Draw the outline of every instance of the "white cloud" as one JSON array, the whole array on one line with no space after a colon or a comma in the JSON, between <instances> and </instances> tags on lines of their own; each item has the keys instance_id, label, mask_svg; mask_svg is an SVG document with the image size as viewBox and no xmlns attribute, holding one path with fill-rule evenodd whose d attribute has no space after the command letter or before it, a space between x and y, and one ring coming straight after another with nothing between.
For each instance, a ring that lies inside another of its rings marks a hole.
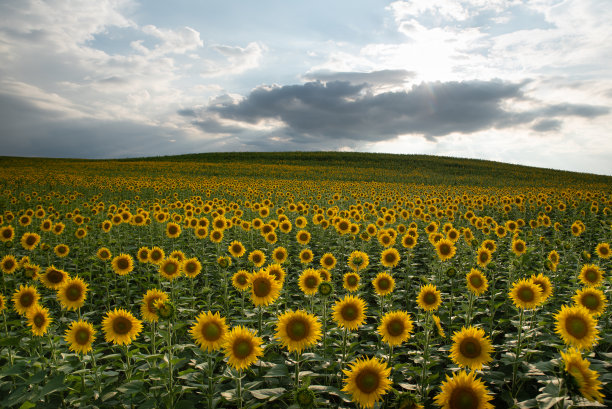
<instances>
[{"instance_id":1,"label":"white cloud","mask_svg":"<svg viewBox=\"0 0 612 409\"><path fill-rule=\"evenodd\" d=\"M222 45L211 46L215 51L223 56L225 60L221 62L214 60L208 60L204 61L204 68L201 74L204 77L213 77L225 75L236 75L259 66L264 54L267 50L265 45L255 42L251 42L245 47Z\"/></svg>"}]
</instances>

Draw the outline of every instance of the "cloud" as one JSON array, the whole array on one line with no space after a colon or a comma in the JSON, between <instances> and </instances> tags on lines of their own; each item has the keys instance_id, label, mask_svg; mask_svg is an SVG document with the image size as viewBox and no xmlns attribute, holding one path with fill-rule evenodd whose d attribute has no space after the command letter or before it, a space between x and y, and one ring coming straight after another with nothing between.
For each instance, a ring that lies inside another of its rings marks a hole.
<instances>
[{"instance_id":1,"label":"cloud","mask_svg":"<svg viewBox=\"0 0 612 409\"><path fill-rule=\"evenodd\" d=\"M142 32L161 40L161 44L156 45L152 51L147 49L142 45L142 41L133 43L134 48L145 52L152 52L158 55L163 55L171 53L178 54L185 54L186 52L195 50L203 46L203 42L200 38L200 33L192 28L186 26L179 30L161 29L153 25L147 25L142 28Z\"/></svg>"},{"instance_id":2,"label":"cloud","mask_svg":"<svg viewBox=\"0 0 612 409\"><path fill-rule=\"evenodd\" d=\"M530 124L536 120L544 121L533 125L533 130L548 131L562 124L555 117L576 116L590 118L608 113L609 108L597 106L564 104L538 106L526 111L514 111L506 108L514 103L528 100L521 88L528 82L514 83L495 80L490 81L436 82L422 83L402 92L389 92L373 95L364 84L358 85L339 81L323 83L313 82L297 85L258 87L240 102L229 102L208 107L208 112L223 118L247 124L257 124L265 120L275 119L283 124L283 132L296 142L300 139L310 141L321 140L378 141L391 139L403 134L418 134L430 139L458 132L467 134L493 128L501 129Z\"/></svg>"},{"instance_id":3,"label":"cloud","mask_svg":"<svg viewBox=\"0 0 612 409\"><path fill-rule=\"evenodd\" d=\"M560 130L562 123L560 120L554 119L544 119L536 122L531 128L533 130L537 132L543 132L556 131Z\"/></svg>"},{"instance_id":4,"label":"cloud","mask_svg":"<svg viewBox=\"0 0 612 409\"><path fill-rule=\"evenodd\" d=\"M265 45L255 42L251 42L245 47L222 45L216 45L211 48L226 59L222 62L215 60L205 60L203 69L201 73L202 77L214 77L224 75L236 75L259 66L264 53L267 49Z\"/></svg>"},{"instance_id":5,"label":"cloud","mask_svg":"<svg viewBox=\"0 0 612 409\"><path fill-rule=\"evenodd\" d=\"M403 83L414 76L414 72L397 68L396 70L382 70L367 72L337 72L326 70L320 70L308 73L302 77L308 81L332 82L337 81L345 81L354 84L367 84L371 86L390 85L403 85Z\"/></svg>"}]
</instances>

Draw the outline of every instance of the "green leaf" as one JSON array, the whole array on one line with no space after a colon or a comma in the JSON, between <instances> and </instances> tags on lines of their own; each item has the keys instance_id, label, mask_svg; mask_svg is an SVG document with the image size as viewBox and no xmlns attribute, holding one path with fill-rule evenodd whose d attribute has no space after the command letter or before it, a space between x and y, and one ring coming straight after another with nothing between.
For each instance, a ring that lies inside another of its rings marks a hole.
<instances>
[{"instance_id":1,"label":"green leaf","mask_svg":"<svg viewBox=\"0 0 612 409\"><path fill-rule=\"evenodd\" d=\"M54 377L41 388L38 395L41 397L43 397L54 392L66 389L67 388L64 382L64 374L58 375Z\"/></svg>"},{"instance_id":2,"label":"green leaf","mask_svg":"<svg viewBox=\"0 0 612 409\"><path fill-rule=\"evenodd\" d=\"M273 388L269 389L265 389L253 390L248 391L257 399L268 399L272 401L280 397L286 391L285 388Z\"/></svg>"},{"instance_id":3,"label":"green leaf","mask_svg":"<svg viewBox=\"0 0 612 409\"><path fill-rule=\"evenodd\" d=\"M30 409L36 406L37 405L29 401L25 401L27 402L23 402L19 409Z\"/></svg>"}]
</instances>

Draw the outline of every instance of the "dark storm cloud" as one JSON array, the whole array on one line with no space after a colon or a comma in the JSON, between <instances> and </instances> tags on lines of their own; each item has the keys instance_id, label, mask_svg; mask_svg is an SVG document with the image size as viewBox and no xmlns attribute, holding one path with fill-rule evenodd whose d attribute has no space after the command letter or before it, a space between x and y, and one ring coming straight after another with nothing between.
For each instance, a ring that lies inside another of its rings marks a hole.
<instances>
[{"instance_id":1,"label":"dark storm cloud","mask_svg":"<svg viewBox=\"0 0 612 409\"><path fill-rule=\"evenodd\" d=\"M507 108L512 102L526 100L521 89L528 82L514 83L494 80L488 81L440 82L422 83L402 92L371 93L366 84L352 84L346 81L316 82L278 87L261 87L256 89L240 102L222 104L209 107L208 111L227 119L253 124L266 119L279 119L286 125L285 134L291 138L310 138L361 141L377 141L390 139L402 134L419 134L431 139L455 132L470 133L492 128L502 129L530 123L536 120L549 121L534 125L534 129L548 131L560 125L560 121L552 122L555 117L576 116L589 118L609 113L609 108L599 106L564 104L542 106L526 112L515 112Z\"/></svg>"},{"instance_id":2,"label":"dark storm cloud","mask_svg":"<svg viewBox=\"0 0 612 409\"><path fill-rule=\"evenodd\" d=\"M556 119L544 119L536 122L531 128L531 129L537 132L542 132L557 131L561 128L562 122Z\"/></svg>"},{"instance_id":3,"label":"dark storm cloud","mask_svg":"<svg viewBox=\"0 0 612 409\"><path fill-rule=\"evenodd\" d=\"M408 79L413 77L416 73L406 70L379 70L381 71L363 72L342 72L320 71L316 71L305 75L303 78L308 81L319 81L323 82L344 81L356 84L385 85L401 85Z\"/></svg>"}]
</instances>

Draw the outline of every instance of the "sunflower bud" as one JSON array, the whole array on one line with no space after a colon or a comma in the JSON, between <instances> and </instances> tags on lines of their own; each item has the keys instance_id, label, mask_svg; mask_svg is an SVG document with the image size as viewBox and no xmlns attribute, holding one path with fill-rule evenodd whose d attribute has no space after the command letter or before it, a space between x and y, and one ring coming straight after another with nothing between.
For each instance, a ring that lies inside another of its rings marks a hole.
<instances>
[{"instance_id":1,"label":"sunflower bud","mask_svg":"<svg viewBox=\"0 0 612 409\"><path fill-rule=\"evenodd\" d=\"M314 392L305 385L296 390L294 397L296 404L302 409L307 409L315 407L315 396Z\"/></svg>"},{"instance_id":2,"label":"sunflower bud","mask_svg":"<svg viewBox=\"0 0 612 409\"><path fill-rule=\"evenodd\" d=\"M175 308L172 302L168 301L157 300L154 304L155 309L160 318L163 319L168 320L174 317L175 313Z\"/></svg>"},{"instance_id":3,"label":"sunflower bud","mask_svg":"<svg viewBox=\"0 0 612 409\"><path fill-rule=\"evenodd\" d=\"M583 252L582 250L581 256L583 260L587 261L591 259L591 255L588 251L584 250Z\"/></svg>"},{"instance_id":4,"label":"sunflower bud","mask_svg":"<svg viewBox=\"0 0 612 409\"><path fill-rule=\"evenodd\" d=\"M329 282L324 281L319 284L318 291L323 297L327 297L331 295L333 291L333 287L332 286Z\"/></svg>"},{"instance_id":5,"label":"sunflower bud","mask_svg":"<svg viewBox=\"0 0 612 409\"><path fill-rule=\"evenodd\" d=\"M455 277L457 272L455 268L453 267L451 267L447 269L446 274L449 278L453 278Z\"/></svg>"}]
</instances>

